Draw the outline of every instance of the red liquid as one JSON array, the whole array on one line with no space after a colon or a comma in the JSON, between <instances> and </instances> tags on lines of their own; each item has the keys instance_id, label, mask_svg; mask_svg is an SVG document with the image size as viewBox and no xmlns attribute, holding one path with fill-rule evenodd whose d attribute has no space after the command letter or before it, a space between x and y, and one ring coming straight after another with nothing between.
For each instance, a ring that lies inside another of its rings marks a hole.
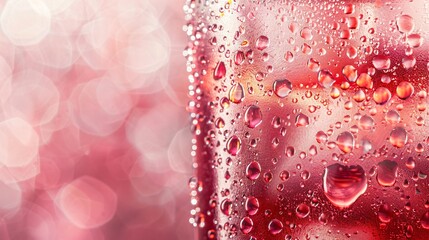
<instances>
[{"instance_id":1,"label":"red liquid","mask_svg":"<svg viewBox=\"0 0 429 240\"><path fill-rule=\"evenodd\" d=\"M186 53L191 74L190 105L194 134L193 149L195 176L190 181L193 209L190 221L198 230L198 239L425 239L429 237L429 153L429 136L427 103L429 48L429 1L419 0L413 2L403 1L385 2L351 1L347 3L334 1L274 1L268 4L255 1L222 1L204 4L191 0L185 8L189 22L186 30L191 39Z\"/></svg>"}]
</instances>

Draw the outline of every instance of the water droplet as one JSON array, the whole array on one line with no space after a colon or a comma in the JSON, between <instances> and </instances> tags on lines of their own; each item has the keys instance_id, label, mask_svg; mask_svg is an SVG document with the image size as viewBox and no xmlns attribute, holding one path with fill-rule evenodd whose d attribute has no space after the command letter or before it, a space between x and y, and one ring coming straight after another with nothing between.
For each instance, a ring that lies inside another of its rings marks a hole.
<instances>
[{"instance_id":1,"label":"water droplet","mask_svg":"<svg viewBox=\"0 0 429 240\"><path fill-rule=\"evenodd\" d=\"M286 52L285 56L285 60L290 63L294 61L294 56L292 52L288 51L289 52Z\"/></svg>"},{"instance_id":2,"label":"water droplet","mask_svg":"<svg viewBox=\"0 0 429 240\"><path fill-rule=\"evenodd\" d=\"M351 3L349 3L345 5L344 8L344 13L347 14L353 14L355 11L355 5Z\"/></svg>"},{"instance_id":3,"label":"water droplet","mask_svg":"<svg viewBox=\"0 0 429 240\"><path fill-rule=\"evenodd\" d=\"M396 23L398 30L402 33L410 33L413 31L414 27L414 20L411 16L407 15L402 15L396 19Z\"/></svg>"},{"instance_id":4,"label":"water droplet","mask_svg":"<svg viewBox=\"0 0 429 240\"><path fill-rule=\"evenodd\" d=\"M249 163L246 169L246 177L251 180L255 180L259 178L261 171L261 167L259 163L260 162L255 161L251 161L253 162Z\"/></svg>"},{"instance_id":5,"label":"water droplet","mask_svg":"<svg viewBox=\"0 0 429 240\"><path fill-rule=\"evenodd\" d=\"M253 216L254 215L258 212L260 204L259 203L258 199L255 197L248 197L246 200L245 205L245 209L249 215Z\"/></svg>"},{"instance_id":6,"label":"water droplet","mask_svg":"<svg viewBox=\"0 0 429 240\"><path fill-rule=\"evenodd\" d=\"M367 115L365 115L361 117L358 123L359 128L363 130L371 130L374 126L374 121L372 117Z\"/></svg>"},{"instance_id":7,"label":"water droplet","mask_svg":"<svg viewBox=\"0 0 429 240\"><path fill-rule=\"evenodd\" d=\"M338 135L337 140L337 145L339 149L345 153L350 153L353 149L355 145L355 140L353 136L350 132L346 131Z\"/></svg>"},{"instance_id":8,"label":"water droplet","mask_svg":"<svg viewBox=\"0 0 429 240\"><path fill-rule=\"evenodd\" d=\"M357 78L357 69L352 65L345 65L342 70L342 74L346 77L348 81L353 82L355 82Z\"/></svg>"},{"instance_id":9,"label":"water droplet","mask_svg":"<svg viewBox=\"0 0 429 240\"><path fill-rule=\"evenodd\" d=\"M399 113L395 110L389 110L386 114L385 116L385 120L389 123L393 124L401 122L400 121L400 117Z\"/></svg>"},{"instance_id":10,"label":"water droplet","mask_svg":"<svg viewBox=\"0 0 429 240\"><path fill-rule=\"evenodd\" d=\"M404 146L407 142L408 140L408 135L405 129L401 127L396 127L398 128L395 128L391 131L389 140L391 144L395 147L400 148Z\"/></svg>"},{"instance_id":11,"label":"water droplet","mask_svg":"<svg viewBox=\"0 0 429 240\"><path fill-rule=\"evenodd\" d=\"M344 29L340 31L340 35L339 38L342 39L348 40L351 39L352 35L350 30L346 29Z\"/></svg>"},{"instance_id":12,"label":"water droplet","mask_svg":"<svg viewBox=\"0 0 429 240\"><path fill-rule=\"evenodd\" d=\"M310 213L310 208L307 204L303 203L302 203L298 205L296 209L296 215L300 218L306 218Z\"/></svg>"},{"instance_id":13,"label":"water droplet","mask_svg":"<svg viewBox=\"0 0 429 240\"><path fill-rule=\"evenodd\" d=\"M366 73L361 73L358 78L357 80L357 84L358 86L363 88L372 89L373 85L372 77L368 74Z\"/></svg>"},{"instance_id":14,"label":"water droplet","mask_svg":"<svg viewBox=\"0 0 429 240\"><path fill-rule=\"evenodd\" d=\"M223 119L219 117L219 119L218 117L215 121L215 126L220 129L224 128L225 127L225 123Z\"/></svg>"},{"instance_id":15,"label":"water droplet","mask_svg":"<svg viewBox=\"0 0 429 240\"><path fill-rule=\"evenodd\" d=\"M358 51L355 47L351 46L350 45L347 49L346 54L347 55L349 59L353 59L357 57Z\"/></svg>"},{"instance_id":16,"label":"water droplet","mask_svg":"<svg viewBox=\"0 0 429 240\"><path fill-rule=\"evenodd\" d=\"M378 104L382 105L388 102L391 98L391 93L388 88L382 87L380 87L376 89L373 94L373 100Z\"/></svg>"},{"instance_id":17,"label":"water droplet","mask_svg":"<svg viewBox=\"0 0 429 240\"><path fill-rule=\"evenodd\" d=\"M398 85L396 89L396 93L399 98L404 100L410 97L414 92L414 88L412 84L408 82L404 81Z\"/></svg>"},{"instance_id":18,"label":"water droplet","mask_svg":"<svg viewBox=\"0 0 429 240\"><path fill-rule=\"evenodd\" d=\"M366 96L365 93L362 89L360 89L354 94L353 98L356 102L360 102L364 101Z\"/></svg>"},{"instance_id":19,"label":"water droplet","mask_svg":"<svg viewBox=\"0 0 429 240\"><path fill-rule=\"evenodd\" d=\"M413 56L407 56L402 59L402 65L404 69L409 69L414 67L416 63L416 58Z\"/></svg>"},{"instance_id":20,"label":"water droplet","mask_svg":"<svg viewBox=\"0 0 429 240\"><path fill-rule=\"evenodd\" d=\"M326 143L328 139L328 137L326 133L322 131L320 131L316 133L316 141L319 143Z\"/></svg>"},{"instance_id":21,"label":"water droplet","mask_svg":"<svg viewBox=\"0 0 429 240\"><path fill-rule=\"evenodd\" d=\"M323 186L324 192L327 198L336 206L342 208L347 207L354 203L367 189L367 179L364 171L362 167L358 165L346 166L341 165L337 163L327 167L324 172L323 179Z\"/></svg>"},{"instance_id":22,"label":"water droplet","mask_svg":"<svg viewBox=\"0 0 429 240\"><path fill-rule=\"evenodd\" d=\"M304 115L306 114L301 113L297 115L295 119L295 124L297 127L301 127L304 126L304 127L309 125L309 120L308 116Z\"/></svg>"},{"instance_id":23,"label":"water droplet","mask_svg":"<svg viewBox=\"0 0 429 240\"><path fill-rule=\"evenodd\" d=\"M238 51L235 56L234 61L236 65L242 65L244 63L245 57L244 52L240 51Z\"/></svg>"},{"instance_id":24,"label":"water droplet","mask_svg":"<svg viewBox=\"0 0 429 240\"><path fill-rule=\"evenodd\" d=\"M391 221L393 213L391 210L389 205L387 204L382 204L379 209L378 213L378 217L381 222L385 223L389 223Z\"/></svg>"},{"instance_id":25,"label":"water droplet","mask_svg":"<svg viewBox=\"0 0 429 240\"><path fill-rule=\"evenodd\" d=\"M310 55L312 52L312 47L306 43L304 43L301 47L302 54L303 53L307 55Z\"/></svg>"},{"instance_id":26,"label":"water droplet","mask_svg":"<svg viewBox=\"0 0 429 240\"><path fill-rule=\"evenodd\" d=\"M243 234L247 234L251 232L253 228L253 222L251 218L249 217L244 217L240 222L240 230L241 230Z\"/></svg>"},{"instance_id":27,"label":"water droplet","mask_svg":"<svg viewBox=\"0 0 429 240\"><path fill-rule=\"evenodd\" d=\"M381 78L381 82L387 84L391 82L391 80L390 76L386 75L383 75Z\"/></svg>"},{"instance_id":28,"label":"water droplet","mask_svg":"<svg viewBox=\"0 0 429 240\"><path fill-rule=\"evenodd\" d=\"M217 80L224 78L226 74L226 68L224 62L220 61L221 62L218 62L215 68L214 73L214 79Z\"/></svg>"},{"instance_id":29,"label":"water droplet","mask_svg":"<svg viewBox=\"0 0 429 240\"><path fill-rule=\"evenodd\" d=\"M333 87L331 90L330 95L333 99L335 99L339 97L340 95L340 91L337 87Z\"/></svg>"},{"instance_id":30,"label":"water droplet","mask_svg":"<svg viewBox=\"0 0 429 240\"><path fill-rule=\"evenodd\" d=\"M407 36L407 41L408 45L414 48L418 48L419 47L423 44L424 38L419 35L421 34L411 34Z\"/></svg>"},{"instance_id":31,"label":"water droplet","mask_svg":"<svg viewBox=\"0 0 429 240\"><path fill-rule=\"evenodd\" d=\"M382 55L378 55L373 58L372 62L374 66L377 70L386 70L390 68L391 62L390 58L387 56Z\"/></svg>"},{"instance_id":32,"label":"water droplet","mask_svg":"<svg viewBox=\"0 0 429 240\"><path fill-rule=\"evenodd\" d=\"M398 164L394 161L389 160L385 160L379 163L378 162L377 171L377 180L380 185L388 187L389 186L393 186L396 181L397 174L398 168Z\"/></svg>"},{"instance_id":33,"label":"water droplet","mask_svg":"<svg viewBox=\"0 0 429 240\"><path fill-rule=\"evenodd\" d=\"M292 90L292 84L289 80L285 79L283 80L275 80L273 86L274 92L278 97L283 98L287 97Z\"/></svg>"},{"instance_id":34,"label":"water droplet","mask_svg":"<svg viewBox=\"0 0 429 240\"><path fill-rule=\"evenodd\" d=\"M227 142L227 150L230 155L235 156L240 152L241 148L241 141L238 137L234 135L235 136L230 137L228 141Z\"/></svg>"},{"instance_id":35,"label":"water droplet","mask_svg":"<svg viewBox=\"0 0 429 240\"><path fill-rule=\"evenodd\" d=\"M232 102L237 104L242 102L245 96L245 94L243 86L239 83L235 84L237 85L232 86L229 92L229 100Z\"/></svg>"},{"instance_id":36,"label":"water droplet","mask_svg":"<svg viewBox=\"0 0 429 240\"><path fill-rule=\"evenodd\" d=\"M313 39L312 30L310 28L306 27L305 27L301 30L300 35L301 37L306 40L311 40Z\"/></svg>"},{"instance_id":37,"label":"water droplet","mask_svg":"<svg viewBox=\"0 0 429 240\"><path fill-rule=\"evenodd\" d=\"M262 121L262 113L259 107L254 105L252 105L246 110L245 115L245 124L250 128L254 128L260 125Z\"/></svg>"},{"instance_id":38,"label":"water droplet","mask_svg":"<svg viewBox=\"0 0 429 240\"><path fill-rule=\"evenodd\" d=\"M272 235L276 235L280 233L281 232L283 228L283 224L280 220L276 219L274 219L270 221L268 226L268 230Z\"/></svg>"},{"instance_id":39,"label":"water droplet","mask_svg":"<svg viewBox=\"0 0 429 240\"><path fill-rule=\"evenodd\" d=\"M358 29L360 24L360 20L358 18L354 17L348 17L346 21L346 23L349 29Z\"/></svg>"},{"instance_id":40,"label":"water droplet","mask_svg":"<svg viewBox=\"0 0 429 240\"><path fill-rule=\"evenodd\" d=\"M288 171L284 170L280 172L279 176L282 181L286 181L288 178L289 180L290 174Z\"/></svg>"},{"instance_id":41,"label":"water droplet","mask_svg":"<svg viewBox=\"0 0 429 240\"><path fill-rule=\"evenodd\" d=\"M299 26L299 24L295 22L291 22L289 26L290 27L288 27L292 34L293 32L293 34L297 33Z\"/></svg>"},{"instance_id":42,"label":"water droplet","mask_svg":"<svg viewBox=\"0 0 429 240\"><path fill-rule=\"evenodd\" d=\"M221 212L227 216L230 216L232 212L232 206L233 204L231 200L227 198L222 201L220 206Z\"/></svg>"},{"instance_id":43,"label":"water droplet","mask_svg":"<svg viewBox=\"0 0 429 240\"><path fill-rule=\"evenodd\" d=\"M424 214L423 215L420 220L421 226L425 229L429 229L429 212L427 212Z\"/></svg>"},{"instance_id":44,"label":"water droplet","mask_svg":"<svg viewBox=\"0 0 429 240\"><path fill-rule=\"evenodd\" d=\"M256 45L257 49L262 51L263 50L267 48L268 47L269 47L270 42L268 37L262 35L262 36L259 37L256 41Z\"/></svg>"},{"instance_id":45,"label":"water droplet","mask_svg":"<svg viewBox=\"0 0 429 240\"><path fill-rule=\"evenodd\" d=\"M314 72L318 72L320 69L320 62L319 62L315 59L314 58L310 58L307 63L307 67L312 71Z\"/></svg>"},{"instance_id":46,"label":"water droplet","mask_svg":"<svg viewBox=\"0 0 429 240\"><path fill-rule=\"evenodd\" d=\"M332 74L329 70L323 69L319 71L318 76L318 81L320 85L321 86L325 88L329 88L335 83L335 79L334 79Z\"/></svg>"},{"instance_id":47,"label":"water droplet","mask_svg":"<svg viewBox=\"0 0 429 240\"><path fill-rule=\"evenodd\" d=\"M285 150L286 155L289 157L290 157L294 156L295 150L292 146L288 146Z\"/></svg>"}]
</instances>

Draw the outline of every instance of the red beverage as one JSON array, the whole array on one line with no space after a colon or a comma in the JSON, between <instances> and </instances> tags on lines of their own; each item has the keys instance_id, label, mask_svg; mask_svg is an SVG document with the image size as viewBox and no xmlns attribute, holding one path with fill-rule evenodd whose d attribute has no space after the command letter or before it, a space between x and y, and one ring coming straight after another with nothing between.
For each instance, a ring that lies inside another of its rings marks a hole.
<instances>
[{"instance_id":1,"label":"red beverage","mask_svg":"<svg viewBox=\"0 0 429 240\"><path fill-rule=\"evenodd\" d=\"M189 105L194 136L192 154L194 158L195 175L190 181L193 208L190 221L198 230L198 239L429 239L429 233L429 127L428 95L429 81L429 0L401 1L300 1L260 1L220 0L216 1L188 1L185 10L189 23L185 28L190 40L185 54L188 59L191 101Z\"/></svg>"}]
</instances>

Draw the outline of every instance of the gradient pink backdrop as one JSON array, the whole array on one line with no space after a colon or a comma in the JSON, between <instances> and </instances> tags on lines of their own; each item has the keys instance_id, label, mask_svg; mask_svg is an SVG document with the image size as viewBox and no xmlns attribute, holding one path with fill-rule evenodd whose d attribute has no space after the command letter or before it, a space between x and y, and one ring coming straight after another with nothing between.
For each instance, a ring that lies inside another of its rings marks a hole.
<instances>
[{"instance_id":1,"label":"gradient pink backdrop","mask_svg":"<svg viewBox=\"0 0 429 240\"><path fill-rule=\"evenodd\" d=\"M184 1L155 0L0 0L0 204L0 240L92 240L193 239L193 234L189 219L190 204L187 183L192 171L190 158L191 138L188 116L185 110L187 102L187 76L182 52L186 44L186 37L182 30L185 23L182 11Z\"/></svg>"}]
</instances>

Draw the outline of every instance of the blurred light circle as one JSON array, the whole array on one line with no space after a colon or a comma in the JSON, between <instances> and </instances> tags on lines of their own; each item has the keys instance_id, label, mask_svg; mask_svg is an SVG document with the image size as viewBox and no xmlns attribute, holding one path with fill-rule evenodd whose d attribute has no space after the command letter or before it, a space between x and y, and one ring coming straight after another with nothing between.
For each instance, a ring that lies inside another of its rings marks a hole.
<instances>
[{"instance_id":1,"label":"blurred light circle","mask_svg":"<svg viewBox=\"0 0 429 240\"><path fill-rule=\"evenodd\" d=\"M22 199L22 191L20 187L17 183L11 182L13 183L6 183L2 181L0 181L0 209L3 211L7 210L9 212L20 207Z\"/></svg>"},{"instance_id":2,"label":"blurred light circle","mask_svg":"<svg viewBox=\"0 0 429 240\"><path fill-rule=\"evenodd\" d=\"M117 209L117 194L108 186L99 180L89 176L84 176L75 180L64 187L62 189L57 196L58 205L68 220L79 228L87 229L100 227L112 219Z\"/></svg>"},{"instance_id":3,"label":"blurred light circle","mask_svg":"<svg viewBox=\"0 0 429 240\"><path fill-rule=\"evenodd\" d=\"M38 154L39 141L39 137L35 131L30 124L23 120L19 118L12 118L7 120L0 123L0 162L7 167L20 167L28 165L33 161L34 161Z\"/></svg>"},{"instance_id":4,"label":"blurred light circle","mask_svg":"<svg viewBox=\"0 0 429 240\"><path fill-rule=\"evenodd\" d=\"M50 10L51 14L56 14L60 13L68 8L74 1L75 0L42 0ZM35 0L30 0L33 1Z\"/></svg>"},{"instance_id":5,"label":"blurred light circle","mask_svg":"<svg viewBox=\"0 0 429 240\"><path fill-rule=\"evenodd\" d=\"M24 46L33 45L38 43L50 32L51 18L50 11L44 2L40 0L15 0L11 1L7 1L0 18L0 23L4 33L14 45Z\"/></svg>"},{"instance_id":6,"label":"blurred light circle","mask_svg":"<svg viewBox=\"0 0 429 240\"><path fill-rule=\"evenodd\" d=\"M188 127L185 127L177 132L173 138L169 146L168 151L168 156L170 167L173 171L180 173L184 173L189 174L191 173L190 169L189 152L191 148L192 150L192 145L190 139L192 139L192 134Z\"/></svg>"},{"instance_id":7,"label":"blurred light circle","mask_svg":"<svg viewBox=\"0 0 429 240\"><path fill-rule=\"evenodd\" d=\"M60 95L59 91L49 78L42 74L33 70L25 70L14 75L12 83L12 91L5 105L5 112L8 117L19 117L25 120L33 126L37 126L45 124L51 121L55 117L58 112Z\"/></svg>"},{"instance_id":8,"label":"blurred light circle","mask_svg":"<svg viewBox=\"0 0 429 240\"><path fill-rule=\"evenodd\" d=\"M109 79L102 78L92 80L89 82L78 85L73 91L69 100L69 107L71 114L73 123L81 130L89 134L100 136L108 136L120 128L133 105L131 97L125 92L120 91L117 87L108 80Z\"/></svg>"}]
</instances>

